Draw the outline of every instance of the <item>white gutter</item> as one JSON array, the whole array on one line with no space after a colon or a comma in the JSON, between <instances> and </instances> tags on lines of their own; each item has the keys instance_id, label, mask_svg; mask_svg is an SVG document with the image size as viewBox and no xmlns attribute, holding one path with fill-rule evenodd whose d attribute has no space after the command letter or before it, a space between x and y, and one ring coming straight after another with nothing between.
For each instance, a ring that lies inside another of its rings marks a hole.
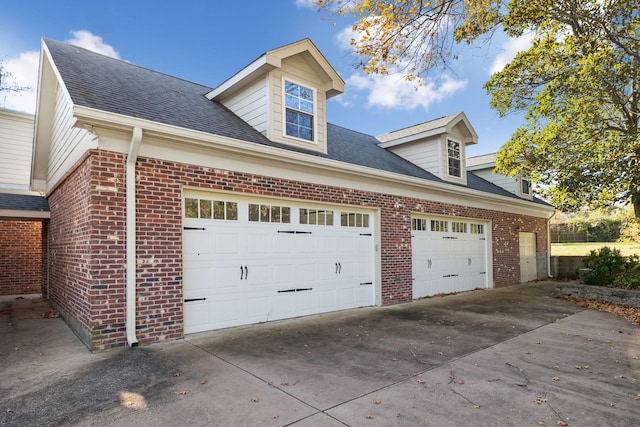
<instances>
[{"instance_id":1,"label":"white gutter","mask_svg":"<svg viewBox=\"0 0 640 427\"><path fill-rule=\"evenodd\" d=\"M134 127L129 152L126 161L126 314L125 318L127 342L130 347L134 347L138 346L138 341L135 334L136 328L136 210L135 187L136 172L135 167L139 150L142 140L142 129L139 127Z\"/></svg>"},{"instance_id":2,"label":"white gutter","mask_svg":"<svg viewBox=\"0 0 640 427\"><path fill-rule=\"evenodd\" d=\"M549 278L550 278L554 277L552 273L551 258L551 246L552 248L551 239L550 222L553 217L554 217L556 213L554 210L554 212L547 220L547 254L547 263L548 271L547 273Z\"/></svg>"}]
</instances>

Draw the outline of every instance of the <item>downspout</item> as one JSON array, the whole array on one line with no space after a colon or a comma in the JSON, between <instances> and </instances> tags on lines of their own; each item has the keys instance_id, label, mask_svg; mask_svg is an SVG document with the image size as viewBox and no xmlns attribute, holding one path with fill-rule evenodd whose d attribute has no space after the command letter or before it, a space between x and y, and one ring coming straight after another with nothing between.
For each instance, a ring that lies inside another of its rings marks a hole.
<instances>
[{"instance_id":1,"label":"downspout","mask_svg":"<svg viewBox=\"0 0 640 427\"><path fill-rule=\"evenodd\" d=\"M549 278L550 278L554 277L552 273L551 256L551 232L550 221L556 214L555 210L552 215L548 218L547 223L547 265L548 271L547 273Z\"/></svg>"},{"instance_id":2,"label":"downspout","mask_svg":"<svg viewBox=\"0 0 640 427\"><path fill-rule=\"evenodd\" d=\"M133 128L131 143L126 161L126 318L125 316L127 342L130 347L138 347L138 341L136 335L136 202L135 193L136 185L135 181L136 177L136 163L140 146L142 141L142 129L138 127Z\"/></svg>"}]
</instances>

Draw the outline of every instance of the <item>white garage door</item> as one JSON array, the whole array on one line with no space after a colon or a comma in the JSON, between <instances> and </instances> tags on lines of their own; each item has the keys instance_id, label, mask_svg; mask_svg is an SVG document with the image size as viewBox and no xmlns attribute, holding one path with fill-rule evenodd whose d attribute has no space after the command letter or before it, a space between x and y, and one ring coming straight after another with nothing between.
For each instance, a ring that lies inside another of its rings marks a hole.
<instances>
[{"instance_id":1,"label":"white garage door","mask_svg":"<svg viewBox=\"0 0 640 427\"><path fill-rule=\"evenodd\" d=\"M456 219L438 218L417 218L412 218L412 259L413 281L413 299L443 293L455 292L488 287L487 272L487 253L486 224L482 222Z\"/></svg>"},{"instance_id":2,"label":"white garage door","mask_svg":"<svg viewBox=\"0 0 640 427\"><path fill-rule=\"evenodd\" d=\"M370 212L309 205L283 201L235 198L231 196L205 196L200 194L185 196L184 240L184 332L189 333L358 307L374 305L372 216Z\"/></svg>"}]
</instances>

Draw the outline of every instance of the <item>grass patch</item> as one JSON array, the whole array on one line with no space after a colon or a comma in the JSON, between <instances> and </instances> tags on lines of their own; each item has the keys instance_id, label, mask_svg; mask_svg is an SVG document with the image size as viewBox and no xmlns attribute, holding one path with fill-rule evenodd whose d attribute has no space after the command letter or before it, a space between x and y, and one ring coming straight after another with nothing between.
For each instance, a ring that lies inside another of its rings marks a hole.
<instances>
[{"instance_id":1,"label":"grass patch","mask_svg":"<svg viewBox=\"0 0 640 427\"><path fill-rule=\"evenodd\" d=\"M587 256L590 251L599 249L602 247L606 246L620 250L622 256L640 255L640 243L632 242L627 243L609 242L591 242L587 243L552 243L551 248L551 256Z\"/></svg>"}]
</instances>

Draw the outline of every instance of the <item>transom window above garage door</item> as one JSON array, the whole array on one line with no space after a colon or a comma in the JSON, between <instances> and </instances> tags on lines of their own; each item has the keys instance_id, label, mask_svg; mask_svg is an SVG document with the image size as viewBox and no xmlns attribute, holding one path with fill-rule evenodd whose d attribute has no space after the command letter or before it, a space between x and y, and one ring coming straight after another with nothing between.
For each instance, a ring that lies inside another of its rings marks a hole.
<instances>
[{"instance_id":1,"label":"transom window above garage door","mask_svg":"<svg viewBox=\"0 0 640 427\"><path fill-rule=\"evenodd\" d=\"M417 218L413 218L412 221L412 229L420 231L427 230L427 220L425 219Z\"/></svg>"},{"instance_id":2,"label":"transom window above garage door","mask_svg":"<svg viewBox=\"0 0 640 427\"><path fill-rule=\"evenodd\" d=\"M320 225L327 225L332 226L334 219L334 211L332 210L317 209L305 208L299 208L299 224Z\"/></svg>"},{"instance_id":3,"label":"transom window above garage door","mask_svg":"<svg viewBox=\"0 0 640 427\"><path fill-rule=\"evenodd\" d=\"M481 224L473 223L471 224L470 225L470 233L473 234L484 234L484 224Z\"/></svg>"},{"instance_id":4,"label":"transom window above garage door","mask_svg":"<svg viewBox=\"0 0 640 427\"><path fill-rule=\"evenodd\" d=\"M431 232L476 234L481 235L485 234L485 224L467 221L463 221L459 220L455 221L442 219L412 218L412 230L417 231L431 231Z\"/></svg>"},{"instance_id":5,"label":"transom window above garage door","mask_svg":"<svg viewBox=\"0 0 640 427\"><path fill-rule=\"evenodd\" d=\"M238 221L238 209L237 202L198 198L185 198L185 204L184 208L185 218L216 219Z\"/></svg>"},{"instance_id":6,"label":"transom window above garage door","mask_svg":"<svg viewBox=\"0 0 640 427\"><path fill-rule=\"evenodd\" d=\"M452 222L451 224L452 232L457 233L466 233L467 231L467 223L463 222Z\"/></svg>"},{"instance_id":7,"label":"transom window above garage door","mask_svg":"<svg viewBox=\"0 0 640 427\"><path fill-rule=\"evenodd\" d=\"M448 221L444 220L431 220L431 231L447 232L448 230Z\"/></svg>"},{"instance_id":8,"label":"transom window above garage door","mask_svg":"<svg viewBox=\"0 0 640 427\"><path fill-rule=\"evenodd\" d=\"M248 204L248 215L249 221L254 222L288 223L291 223L291 208L286 206L263 204Z\"/></svg>"},{"instance_id":9,"label":"transom window above garage door","mask_svg":"<svg viewBox=\"0 0 640 427\"><path fill-rule=\"evenodd\" d=\"M369 228L369 214L357 212L341 212L341 226L346 227L356 227Z\"/></svg>"}]
</instances>

